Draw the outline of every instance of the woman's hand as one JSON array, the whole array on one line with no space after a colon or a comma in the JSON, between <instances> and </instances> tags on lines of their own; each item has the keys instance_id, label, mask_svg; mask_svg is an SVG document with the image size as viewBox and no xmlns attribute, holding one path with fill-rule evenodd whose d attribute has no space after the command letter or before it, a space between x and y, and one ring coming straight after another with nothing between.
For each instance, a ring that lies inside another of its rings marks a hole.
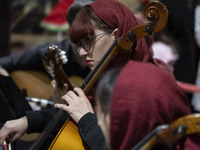
<instances>
[{"instance_id":1,"label":"woman's hand","mask_svg":"<svg viewBox=\"0 0 200 150\"><path fill-rule=\"evenodd\" d=\"M4 141L12 142L18 139L26 132L28 128L28 124L27 117L25 116L19 119L8 121L7 121L1 129L0 132L0 145L4 146Z\"/></svg>"},{"instance_id":2,"label":"woman's hand","mask_svg":"<svg viewBox=\"0 0 200 150\"><path fill-rule=\"evenodd\" d=\"M62 96L66 94L68 90L68 85L66 83L63 85L63 89L62 89L57 86L57 82L54 80L52 80L51 83L51 85L53 89L52 98L53 96L53 102L56 103L64 103L63 99L62 101Z\"/></svg>"},{"instance_id":3,"label":"woman's hand","mask_svg":"<svg viewBox=\"0 0 200 150\"><path fill-rule=\"evenodd\" d=\"M94 113L93 109L89 101L84 93L82 89L78 88L74 88L74 90L72 91L67 92L62 98L67 104L68 105L60 104L55 104L55 107L63 110L67 112L73 119L77 124L81 118L86 114L89 112Z\"/></svg>"}]
</instances>

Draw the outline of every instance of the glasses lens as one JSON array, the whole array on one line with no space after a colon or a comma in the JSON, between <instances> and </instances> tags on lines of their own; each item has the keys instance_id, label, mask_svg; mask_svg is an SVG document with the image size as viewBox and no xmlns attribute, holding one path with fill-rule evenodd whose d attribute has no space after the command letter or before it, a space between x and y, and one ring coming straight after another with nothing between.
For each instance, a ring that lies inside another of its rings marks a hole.
<instances>
[{"instance_id":1,"label":"glasses lens","mask_svg":"<svg viewBox=\"0 0 200 150\"><path fill-rule=\"evenodd\" d=\"M88 38L88 39L83 40L81 44L82 48L86 51L89 51L91 47L92 40Z\"/></svg>"},{"instance_id":2,"label":"glasses lens","mask_svg":"<svg viewBox=\"0 0 200 150\"><path fill-rule=\"evenodd\" d=\"M79 53L81 48L82 48L86 51L89 51L91 49L92 45L92 44L94 40L97 36L105 35L108 33L100 33L102 34L95 35L91 37L87 38L86 38L82 40L77 44L75 46L77 52Z\"/></svg>"},{"instance_id":3,"label":"glasses lens","mask_svg":"<svg viewBox=\"0 0 200 150\"><path fill-rule=\"evenodd\" d=\"M89 51L91 47L92 40L88 38L86 39L81 41L75 45L75 48L78 53L79 53L81 48L82 48L86 51Z\"/></svg>"}]
</instances>

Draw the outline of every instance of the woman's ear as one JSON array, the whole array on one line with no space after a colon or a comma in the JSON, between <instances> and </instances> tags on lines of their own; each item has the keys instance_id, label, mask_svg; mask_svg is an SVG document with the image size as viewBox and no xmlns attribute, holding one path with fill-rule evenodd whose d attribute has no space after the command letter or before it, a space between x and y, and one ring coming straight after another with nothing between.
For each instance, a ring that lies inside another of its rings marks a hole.
<instances>
[{"instance_id":1,"label":"woman's ear","mask_svg":"<svg viewBox=\"0 0 200 150\"><path fill-rule=\"evenodd\" d=\"M116 39L116 35L117 35L118 28L114 29L112 32L112 36L113 34L114 39Z\"/></svg>"}]
</instances>

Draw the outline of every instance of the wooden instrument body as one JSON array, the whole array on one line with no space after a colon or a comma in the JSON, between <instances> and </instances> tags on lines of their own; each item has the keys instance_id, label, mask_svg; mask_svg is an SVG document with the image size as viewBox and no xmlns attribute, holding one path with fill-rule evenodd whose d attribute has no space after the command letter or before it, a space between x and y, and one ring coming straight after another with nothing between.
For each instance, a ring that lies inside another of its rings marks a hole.
<instances>
[{"instance_id":1,"label":"wooden instrument body","mask_svg":"<svg viewBox=\"0 0 200 150\"><path fill-rule=\"evenodd\" d=\"M74 122L72 120L68 119L62 127L52 143L51 144L49 148L49 150L64 150L68 149L79 150L85 150L85 148L82 140L78 132L78 129Z\"/></svg>"},{"instance_id":2,"label":"wooden instrument body","mask_svg":"<svg viewBox=\"0 0 200 150\"><path fill-rule=\"evenodd\" d=\"M42 98L43 99L51 100L51 96L52 92L51 84L50 83L51 81L48 75L42 72L38 71L27 70L27 71L18 70L13 72L10 75L13 79L15 83L16 83L20 90L25 90L28 97Z\"/></svg>"},{"instance_id":3,"label":"wooden instrument body","mask_svg":"<svg viewBox=\"0 0 200 150\"><path fill-rule=\"evenodd\" d=\"M168 125L162 125L157 128L158 130L152 134L150 138L147 137L151 134L151 133L148 135L140 142L134 147L130 150L150 150L154 148L155 146L159 144L164 145L170 149L174 149L173 148L182 137L185 137L191 134L198 133L200 133L200 114L196 113L198 114L190 114L179 118Z\"/></svg>"}]
</instances>

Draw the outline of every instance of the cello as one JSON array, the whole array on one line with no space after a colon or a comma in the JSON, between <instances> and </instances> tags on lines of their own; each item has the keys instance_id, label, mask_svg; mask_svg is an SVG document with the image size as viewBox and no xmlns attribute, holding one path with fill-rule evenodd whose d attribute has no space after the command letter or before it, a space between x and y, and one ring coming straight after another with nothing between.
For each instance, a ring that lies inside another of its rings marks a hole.
<instances>
[{"instance_id":1,"label":"cello","mask_svg":"<svg viewBox=\"0 0 200 150\"><path fill-rule=\"evenodd\" d=\"M85 94L88 94L94 84L97 80L102 74L110 62L112 60L113 60L118 53L121 50L129 52L129 51L131 47L135 42L138 39L145 36L151 35L163 29L167 22L168 18L168 11L167 9L162 3L158 2L151 2L145 7L144 11L145 17L151 22L149 23L137 26L131 29L122 37L116 40L108 50L107 52L96 67L95 68L86 78L80 88L84 91ZM79 135L77 127L73 120L70 117L65 123L57 135L53 142L49 148L50 149L85 149L84 145ZM55 128L66 113L62 110L58 110L57 114L54 117L47 127L41 134L39 138L36 141L31 147L30 150L36 150L40 148L42 144L47 138L49 135ZM68 142L66 142L66 139L68 139ZM72 146L69 145L72 144Z\"/></svg>"},{"instance_id":2,"label":"cello","mask_svg":"<svg viewBox=\"0 0 200 150\"><path fill-rule=\"evenodd\" d=\"M169 148L170 149L172 149L177 142L179 140L183 137L187 136L188 135L200 132L200 114L198 113L194 114L190 114L179 118L174 121L168 125L161 125L157 127L152 131L143 139L136 145L130 150L149 150L153 149L156 145L161 144L162 144Z\"/></svg>"}]
</instances>

